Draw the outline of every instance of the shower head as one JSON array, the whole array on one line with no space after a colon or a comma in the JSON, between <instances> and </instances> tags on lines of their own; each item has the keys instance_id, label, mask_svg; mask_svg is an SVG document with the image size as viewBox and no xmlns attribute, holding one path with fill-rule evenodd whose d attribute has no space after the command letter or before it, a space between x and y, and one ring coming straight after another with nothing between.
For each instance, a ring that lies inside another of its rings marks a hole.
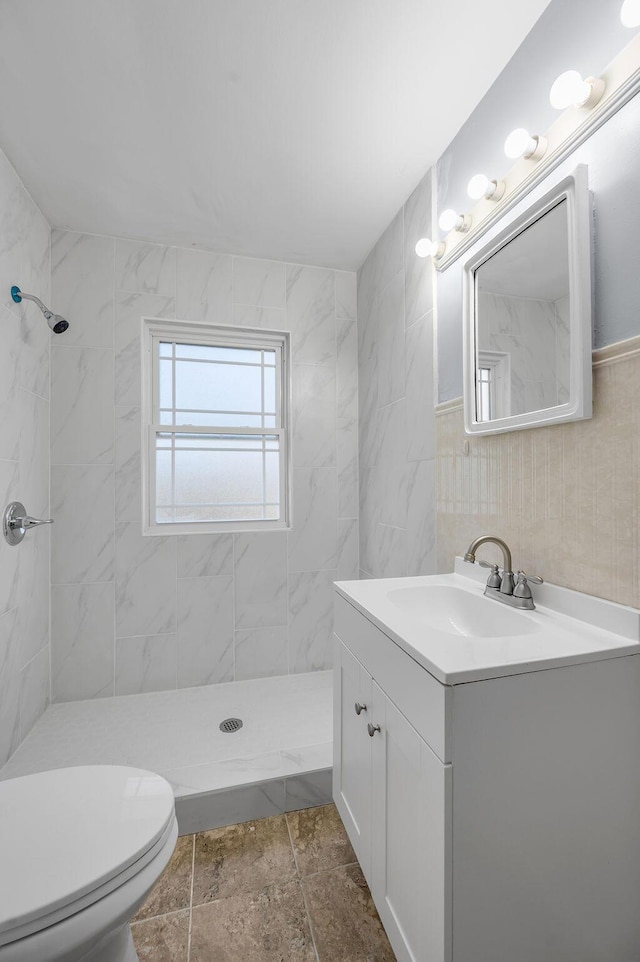
<instances>
[{"instance_id":1,"label":"shower head","mask_svg":"<svg viewBox=\"0 0 640 962\"><path fill-rule=\"evenodd\" d=\"M53 333L58 334L64 333L68 329L69 325L68 321L63 317L50 311L37 296L22 292L19 287L14 285L11 289L11 295L14 302L19 303L24 299L30 300L37 304L45 317L49 326Z\"/></svg>"},{"instance_id":2,"label":"shower head","mask_svg":"<svg viewBox=\"0 0 640 962\"><path fill-rule=\"evenodd\" d=\"M45 316L52 331L56 334L64 333L69 328L69 323L65 318L60 315L54 314L45 311Z\"/></svg>"}]
</instances>

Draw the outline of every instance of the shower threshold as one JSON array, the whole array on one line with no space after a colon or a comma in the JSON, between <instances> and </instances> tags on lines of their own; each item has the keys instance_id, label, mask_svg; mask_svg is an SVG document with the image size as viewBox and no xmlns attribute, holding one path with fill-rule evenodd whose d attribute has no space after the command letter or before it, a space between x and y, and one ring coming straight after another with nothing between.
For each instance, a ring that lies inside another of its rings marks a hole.
<instances>
[{"instance_id":1,"label":"shower threshold","mask_svg":"<svg viewBox=\"0 0 640 962\"><path fill-rule=\"evenodd\" d=\"M332 750L332 671L323 671L176 690L95 699L51 705L0 772L0 780L61 767L94 764L130 765L162 774L173 786L181 835L327 803L331 800ZM232 732L221 731L220 724L231 717L242 720L242 727Z\"/></svg>"}]
</instances>

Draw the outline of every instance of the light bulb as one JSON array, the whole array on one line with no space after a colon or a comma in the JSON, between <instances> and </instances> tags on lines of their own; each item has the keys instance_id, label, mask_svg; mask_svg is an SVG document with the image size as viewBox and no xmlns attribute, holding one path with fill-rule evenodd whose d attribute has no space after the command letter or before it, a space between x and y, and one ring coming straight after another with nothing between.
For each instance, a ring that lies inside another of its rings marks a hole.
<instances>
[{"instance_id":1,"label":"light bulb","mask_svg":"<svg viewBox=\"0 0 640 962\"><path fill-rule=\"evenodd\" d=\"M549 97L551 105L557 109L563 110L573 105L578 106L586 102L591 94L591 85L585 82L579 72L574 70L568 70L559 75L551 87Z\"/></svg>"},{"instance_id":2,"label":"light bulb","mask_svg":"<svg viewBox=\"0 0 640 962\"><path fill-rule=\"evenodd\" d=\"M516 159L524 155L531 147L533 143L533 139L527 130L523 128L515 128L508 136L505 141L504 148L505 154L511 159Z\"/></svg>"},{"instance_id":3,"label":"light bulb","mask_svg":"<svg viewBox=\"0 0 640 962\"><path fill-rule=\"evenodd\" d=\"M555 108L562 110L571 106L578 107L593 107L601 98L604 91L604 81L591 77L584 80L579 72L574 70L569 70L560 75L555 81L551 88L549 97L551 105Z\"/></svg>"},{"instance_id":4,"label":"light bulb","mask_svg":"<svg viewBox=\"0 0 640 962\"><path fill-rule=\"evenodd\" d=\"M440 216L438 222L440 229L447 233L455 229L459 224L462 219L453 209L446 209Z\"/></svg>"},{"instance_id":5,"label":"light bulb","mask_svg":"<svg viewBox=\"0 0 640 962\"><path fill-rule=\"evenodd\" d=\"M444 245L435 242L428 238L420 238L415 246L416 255L422 258L439 256L440 250Z\"/></svg>"},{"instance_id":6,"label":"light bulb","mask_svg":"<svg viewBox=\"0 0 640 962\"><path fill-rule=\"evenodd\" d=\"M505 189L504 181L490 180L483 174L478 174L471 178L468 184L467 189L468 196L473 200L488 199L498 200L503 196Z\"/></svg>"},{"instance_id":7,"label":"light bulb","mask_svg":"<svg viewBox=\"0 0 640 962\"><path fill-rule=\"evenodd\" d=\"M438 222L440 229L446 233L455 230L463 233L469 230L471 223L470 216L458 214L454 209L446 209L440 216Z\"/></svg>"},{"instance_id":8,"label":"light bulb","mask_svg":"<svg viewBox=\"0 0 640 962\"><path fill-rule=\"evenodd\" d=\"M632 28L640 25L640 0L624 0L620 13L620 18L622 23L625 27Z\"/></svg>"},{"instance_id":9,"label":"light bulb","mask_svg":"<svg viewBox=\"0 0 640 962\"><path fill-rule=\"evenodd\" d=\"M543 137L537 136L532 136L525 128L517 128L508 135L504 145L504 150L507 157L511 159L516 159L522 157L526 158L539 159L544 153L546 149L546 141Z\"/></svg>"}]
</instances>

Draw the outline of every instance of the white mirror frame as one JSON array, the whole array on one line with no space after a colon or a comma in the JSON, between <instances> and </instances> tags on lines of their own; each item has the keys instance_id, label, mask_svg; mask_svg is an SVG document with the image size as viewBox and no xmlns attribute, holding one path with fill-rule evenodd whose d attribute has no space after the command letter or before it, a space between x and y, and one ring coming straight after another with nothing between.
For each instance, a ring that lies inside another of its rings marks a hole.
<instances>
[{"instance_id":1,"label":"white mirror frame","mask_svg":"<svg viewBox=\"0 0 640 962\"><path fill-rule=\"evenodd\" d=\"M464 390L465 433L482 435L500 433L592 417L592 214L591 195L588 189L587 166L579 165L572 173L555 179L549 178L509 212L474 244L463 271ZM545 409L487 421L477 421L476 416L476 361L477 353L475 272L487 259L563 200L567 201L570 316L570 389L568 402Z\"/></svg>"}]
</instances>

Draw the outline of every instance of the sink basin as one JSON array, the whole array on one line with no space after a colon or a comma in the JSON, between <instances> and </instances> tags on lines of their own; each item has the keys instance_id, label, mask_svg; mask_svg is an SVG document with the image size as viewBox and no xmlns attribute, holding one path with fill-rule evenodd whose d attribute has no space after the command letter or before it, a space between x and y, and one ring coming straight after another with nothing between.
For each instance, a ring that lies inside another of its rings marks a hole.
<instances>
[{"instance_id":1,"label":"sink basin","mask_svg":"<svg viewBox=\"0 0 640 962\"><path fill-rule=\"evenodd\" d=\"M547 583L535 588L536 610L515 609L483 594L487 572L456 557L454 572L439 574L363 580L336 583L336 635L351 634L358 612L444 685L450 686L492 678L638 653L640 638L640 610L624 606ZM361 640L363 645L369 636L365 631Z\"/></svg>"},{"instance_id":2,"label":"sink basin","mask_svg":"<svg viewBox=\"0 0 640 962\"><path fill-rule=\"evenodd\" d=\"M387 598L389 602L421 626L438 630L454 636L495 638L535 633L540 630L539 626L523 612L505 607L490 599L453 586L440 584L400 587L388 591Z\"/></svg>"}]
</instances>

